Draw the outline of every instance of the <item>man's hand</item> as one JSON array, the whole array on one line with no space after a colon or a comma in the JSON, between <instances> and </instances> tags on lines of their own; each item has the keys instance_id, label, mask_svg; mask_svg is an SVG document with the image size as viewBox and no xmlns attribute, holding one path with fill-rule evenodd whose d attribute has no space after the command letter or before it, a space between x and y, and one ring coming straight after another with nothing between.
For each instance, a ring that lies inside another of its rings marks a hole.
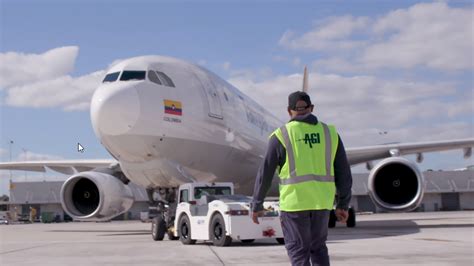
<instances>
[{"instance_id":1,"label":"man's hand","mask_svg":"<svg viewBox=\"0 0 474 266\"><path fill-rule=\"evenodd\" d=\"M336 209L335 214L339 222L346 223L348 219L348 217L349 215L347 210L341 209Z\"/></svg>"},{"instance_id":2,"label":"man's hand","mask_svg":"<svg viewBox=\"0 0 474 266\"><path fill-rule=\"evenodd\" d=\"M261 211L253 212L252 210L252 220L255 224L259 224L258 217L259 217L263 216L264 212L263 210Z\"/></svg>"}]
</instances>

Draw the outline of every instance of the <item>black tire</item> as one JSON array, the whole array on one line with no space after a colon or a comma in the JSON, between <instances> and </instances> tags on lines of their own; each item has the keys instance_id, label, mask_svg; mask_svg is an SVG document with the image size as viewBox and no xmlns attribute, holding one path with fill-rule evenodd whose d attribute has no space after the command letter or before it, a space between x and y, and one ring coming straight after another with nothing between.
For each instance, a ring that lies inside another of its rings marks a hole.
<instances>
[{"instance_id":1,"label":"black tire","mask_svg":"<svg viewBox=\"0 0 474 266\"><path fill-rule=\"evenodd\" d=\"M226 229L224 220L221 214L216 214L212 217L209 230L210 235L210 239L216 247L217 246L228 246L232 243L232 239L231 237L226 235Z\"/></svg>"},{"instance_id":2,"label":"black tire","mask_svg":"<svg viewBox=\"0 0 474 266\"><path fill-rule=\"evenodd\" d=\"M336 225L337 218L335 214L335 210L331 210L330 213L328 225L329 228L334 228Z\"/></svg>"},{"instance_id":3,"label":"black tire","mask_svg":"<svg viewBox=\"0 0 474 266\"><path fill-rule=\"evenodd\" d=\"M350 228L352 228L356 226L356 214L354 209L353 208L349 208L348 211L348 218L346 226Z\"/></svg>"},{"instance_id":4,"label":"black tire","mask_svg":"<svg viewBox=\"0 0 474 266\"><path fill-rule=\"evenodd\" d=\"M241 239L240 241L243 243L247 244L252 243L256 240L254 239Z\"/></svg>"},{"instance_id":5,"label":"black tire","mask_svg":"<svg viewBox=\"0 0 474 266\"><path fill-rule=\"evenodd\" d=\"M182 243L186 245L195 244L196 242L196 240L191 239L191 226L190 221L187 215L182 215L179 220L178 227L178 233L179 239Z\"/></svg>"},{"instance_id":6,"label":"black tire","mask_svg":"<svg viewBox=\"0 0 474 266\"><path fill-rule=\"evenodd\" d=\"M152 219L152 224L151 231L153 240L158 241L162 241L167 230L165 221L161 215L158 215L158 216Z\"/></svg>"},{"instance_id":7,"label":"black tire","mask_svg":"<svg viewBox=\"0 0 474 266\"><path fill-rule=\"evenodd\" d=\"M284 245L285 243L284 238L276 238L276 241L279 243L277 244Z\"/></svg>"}]
</instances>

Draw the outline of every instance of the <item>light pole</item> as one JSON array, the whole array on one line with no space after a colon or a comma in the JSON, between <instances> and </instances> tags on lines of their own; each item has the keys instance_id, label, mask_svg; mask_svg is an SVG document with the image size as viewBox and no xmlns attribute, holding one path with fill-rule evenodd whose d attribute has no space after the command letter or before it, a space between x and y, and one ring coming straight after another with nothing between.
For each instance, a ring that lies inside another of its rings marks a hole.
<instances>
[{"instance_id":1,"label":"light pole","mask_svg":"<svg viewBox=\"0 0 474 266\"><path fill-rule=\"evenodd\" d=\"M9 140L9 159L11 163L12 160L12 149L14 142L13 140ZM12 172L13 171L9 170L10 186L11 188L12 178Z\"/></svg>"},{"instance_id":2,"label":"light pole","mask_svg":"<svg viewBox=\"0 0 474 266\"><path fill-rule=\"evenodd\" d=\"M9 140L9 154L10 158L9 156L10 161L12 161L12 147L14 143L14 142L13 140Z\"/></svg>"}]
</instances>

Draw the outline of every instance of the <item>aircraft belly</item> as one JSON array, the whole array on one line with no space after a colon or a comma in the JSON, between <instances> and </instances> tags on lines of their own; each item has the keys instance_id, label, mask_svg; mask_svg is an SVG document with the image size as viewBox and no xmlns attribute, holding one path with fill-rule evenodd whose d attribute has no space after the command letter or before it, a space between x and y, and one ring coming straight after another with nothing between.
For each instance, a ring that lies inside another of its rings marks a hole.
<instances>
[{"instance_id":1,"label":"aircraft belly","mask_svg":"<svg viewBox=\"0 0 474 266\"><path fill-rule=\"evenodd\" d=\"M152 137L136 136L146 147L137 148L137 150L143 149L143 152L149 152L144 156L138 156L147 159L139 161L135 160L129 161L124 158L120 160L121 167L124 172L131 181L145 187L171 187L190 182L234 182L236 186L236 191L251 192L258 167L262 159L248 150L241 150L232 146L193 140L183 139L168 137ZM137 143L132 139L125 140L124 137L117 137L116 141L133 143Z\"/></svg>"}]
</instances>

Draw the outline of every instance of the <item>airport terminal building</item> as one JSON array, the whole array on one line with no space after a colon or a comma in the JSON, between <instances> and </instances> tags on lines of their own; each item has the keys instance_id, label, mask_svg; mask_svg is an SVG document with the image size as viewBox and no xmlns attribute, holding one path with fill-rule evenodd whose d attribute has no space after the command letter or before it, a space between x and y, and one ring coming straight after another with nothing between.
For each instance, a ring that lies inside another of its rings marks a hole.
<instances>
[{"instance_id":1,"label":"airport terminal building","mask_svg":"<svg viewBox=\"0 0 474 266\"><path fill-rule=\"evenodd\" d=\"M416 211L440 211L463 210L474 210L474 171L429 171L424 173L426 185L425 193L421 204ZM11 185L9 201L0 203L7 206L9 210L15 210L20 217L27 217L29 213L29 208L34 207L37 211L39 218L44 213L48 213L54 217L58 216L61 221L68 218L61 207L60 198L60 192L63 181L41 181L39 182L13 182ZM359 212L382 212L374 204L369 197L367 186L368 174L353 174L353 185L351 205ZM130 185L136 201L128 212L113 219L131 219L136 220L140 219L140 212L148 212L148 200L146 190L133 184Z\"/></svg>"}]
</instances>

